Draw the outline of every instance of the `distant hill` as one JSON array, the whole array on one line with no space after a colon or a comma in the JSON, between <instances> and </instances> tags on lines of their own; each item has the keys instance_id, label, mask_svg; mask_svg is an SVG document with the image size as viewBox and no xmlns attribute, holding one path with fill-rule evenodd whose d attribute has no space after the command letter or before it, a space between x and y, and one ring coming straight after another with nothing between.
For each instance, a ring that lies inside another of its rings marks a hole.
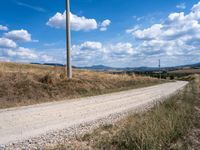
<instances>
[{"instance_id":1,"label":"distant hill","mask_svg":"<svg viewBox=\"0 0 200 150\"><path fill-rule=\"evenodd\" d=\"M147 72L158 71L159 69L158 67L144 67L146 66L140 67L132 67L122 68L112 67L101 65L94 65L96 66L84 67L78 67L76 68L83 69L93 70L100 71L126 71L141 72ZM168 71L180 69L188 67L191 68L200 68L200 63L196 63L198 64L192 64L179 66L171 67L165 67L161 68L162 71Z\"/></svg>"},{"instance_id":2,"label":"distant hill","mask_svg":"<svg viewBox=\"0 0 200 150\"><path fill-rule=\"evenodd\" d=\"M82 69L92 70L99 71L123 71L140 72L150 72L157 71L160 69L157 67L144 67L146 66L140 67L128 67L124 68L116 67L111 67L103 65L93 65L95 66L91 66L81 67L73 66L73 68ZM192 64L179 66L171 67L165 67L161 68L163 72L164 71L171 71L180 69L189 68L200 68L200 63L195 63L197 64ZM56 66L64 66L62 67L66 66L64 64L48 63L40 64L42 63L30 63L33 64L43 65Z\"/></svg>"},{"instance_id":3,"label":"distant hill","mask_svg":"<svg viewBox=\"0 0 200 150\"><path fill-rule=\"evenodd\" d=\"M185 67L196 67L200 68L200 63L195 63L197 64L185 65Z\"/></svg>"},{"instance_id":4,"label":"distant hill","mask_svg":"<svg viewBox=\"0 0 200 150\"><path fill-rule=\"evenodd\" d=\"M84 67L77 67L80 69L97 70L95 71L135 71L142 72L147 71L158 70L158 68L148 67L137 67L133 68L135 67L131 68L132 67L122 68L112 67L101 65L94 65L96 66Z\"/></svg>"},{"instance_id":5,"label":"distant hill","mask_svg":"<svg viewBox=\"0 0 200 150\"><path fill-rule=\"evenodd\" d=\"M55 66L62 66L60 67L66 66L62 64L50 63L45 63L42 65Z\"/></svg>"},{"instance_id":6,"label":"distant hill","mask_svg":"<svg viewBox=\"0 0 200 150\"><path fill-rule=\"evenodd\" d=\"M110 67L102 65L93 65L95 66L87 67L77 67L81 69L95 70L116 70L117 68Z\"/></svg>"}]
</instances>

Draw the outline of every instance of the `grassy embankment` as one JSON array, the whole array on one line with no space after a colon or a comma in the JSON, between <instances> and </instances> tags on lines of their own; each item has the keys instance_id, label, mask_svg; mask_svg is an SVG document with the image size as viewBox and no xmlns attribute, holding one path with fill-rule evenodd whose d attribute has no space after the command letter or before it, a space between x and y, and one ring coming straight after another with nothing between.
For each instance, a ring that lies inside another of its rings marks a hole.
<instances>
[{"instance_id":1,"label":"grassy embankment","mask_svg":"<svg viewBox=\"0 0 200 150\"><path fill-rule=\"evenodd\" d=\"M65 144L57 146L55 149L85 149L126 150L147 150L180 149L180 150L187 149L200 149L200 108L200 79L199 75L197 75L187 78L191 80L189 85L185 89L185 90L169 98L165 101L163 103L159 104L149 111L133 115L130 116L120 121L114 125L107 125L99 128L90 133L69 142L66 142Z\"/></svg>"},{"instance_id":2,"label":"grassy embankment","mask_svg":"<svg viewBox=\"0 0 200 150\"><path fill-rule=\"evenodd\" d=\"M74 77L71 81L66 78L65 71L63 67L56 67L36 65L30 65L11 63L4 63L0 62L0 109L5 108L17 106L21 106L35 104L44 102L60 100L67 99L103 94L111 92L115 92L123 90L148 86L160 83L158 79L147 77L142 77L134 75L112 75L107 73L91 72L93 71L74 70Z\"/></svg>"}]
</instances>

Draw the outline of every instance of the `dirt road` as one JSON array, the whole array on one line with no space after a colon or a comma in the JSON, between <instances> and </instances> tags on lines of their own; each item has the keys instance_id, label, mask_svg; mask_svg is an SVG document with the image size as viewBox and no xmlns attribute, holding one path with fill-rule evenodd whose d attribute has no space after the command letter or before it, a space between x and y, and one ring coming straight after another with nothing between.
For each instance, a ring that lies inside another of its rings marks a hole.
<instances>
[{"instance_id":1,"label":"dirt road","mask_svg":"<svg viewBox=\"0 0 200 150\"><path fill-rule=\"evenodd\" d=\"M68 101L49 103L31 106L8 109L0 110L0 145L8 144L8 143L16 141L23 140L53 131L62 129L66 129L76 125L80 125L84 123L87 123L114 115L118 113L123 113L132 110L140 108L141 110L144 107L162 99L163 98L172 94L178 90L182 89L188 82L179 81L177 82L168 83L139 89L137 89L109 94L98 96L91 97Z\"/></svg>"}]
</instances>

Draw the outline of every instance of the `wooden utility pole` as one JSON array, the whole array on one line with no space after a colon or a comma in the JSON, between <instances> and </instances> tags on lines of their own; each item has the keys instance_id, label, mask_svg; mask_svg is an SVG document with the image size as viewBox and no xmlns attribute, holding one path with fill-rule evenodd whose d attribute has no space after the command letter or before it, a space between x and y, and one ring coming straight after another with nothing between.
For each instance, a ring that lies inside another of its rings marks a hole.
<instances>
[{"instance_id":1,"label":"wooden utility pole","mask_svg":"<svg viewBox=\"0 0 200 150\"><path fill-rule=\"evenodd\" d=\"M66 60L67 58L66 63L67 76L70 80L72 77L72 72L71 57L71 34L70 19L70 4L69 0L66 0L66 55L67 53Z\"/></svg>"}]
</instances>

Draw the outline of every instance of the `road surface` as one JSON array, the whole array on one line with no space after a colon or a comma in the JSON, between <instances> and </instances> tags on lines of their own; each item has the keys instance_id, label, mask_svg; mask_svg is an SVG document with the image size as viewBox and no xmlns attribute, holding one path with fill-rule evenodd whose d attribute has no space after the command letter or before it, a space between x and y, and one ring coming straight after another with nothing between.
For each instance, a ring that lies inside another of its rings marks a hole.
<instances>
[{"instance_id":1,"label":"road surface","mask_svg":"<svg viewBox=\"0 0 200 150\"><path fill-rule=\"evenodd\" d=\"M127 112L128 110L132 110L146 106L151 104L155 102L155 101L159 101L163 98L168 96L183 88L187 83L183 81L178 81L149 87L109 94L98 96L90 97L67 101L55 102L49 103L17 108L6 109L0 110L0 145L3 145L20 140L25 140L31 138L57 130L69 128L75 125L80 125L83 123L88 123L92 121L98 120L105 117L119 113Z\"/></svg>"}]
</instances>

